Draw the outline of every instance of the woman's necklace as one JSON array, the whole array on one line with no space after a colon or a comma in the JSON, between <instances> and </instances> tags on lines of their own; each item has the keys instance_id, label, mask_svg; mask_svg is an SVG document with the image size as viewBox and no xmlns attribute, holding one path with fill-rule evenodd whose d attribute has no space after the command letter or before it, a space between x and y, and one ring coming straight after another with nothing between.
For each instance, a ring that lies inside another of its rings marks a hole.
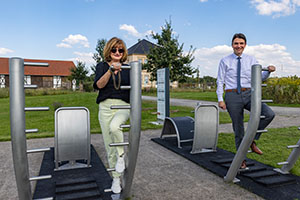
<instances>
[{"instance_id":1,"label":"woman's necklace","mask_svg":"<svg viewBox=\"0 0 300 200\"><path fill-rule=\"evenodd\" d=\"M120 89L121 79L120 71L118 71L117 75L118 73L118 85L116 84L115 75L113 71L111 69L110 71L112 76L114 88L117 90L119 90Z\"/></svg>"}]
</instances>

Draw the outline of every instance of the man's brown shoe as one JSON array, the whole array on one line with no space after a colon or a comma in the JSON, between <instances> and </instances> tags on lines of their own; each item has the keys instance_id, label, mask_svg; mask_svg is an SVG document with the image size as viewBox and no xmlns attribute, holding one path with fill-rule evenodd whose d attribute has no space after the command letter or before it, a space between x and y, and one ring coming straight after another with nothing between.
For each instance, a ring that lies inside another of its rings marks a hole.
<instances>
[{"instance_id":1,"label":"man's brown shoe","mask_svg":"<svg viewBox=\"0 0 300 200\"><path fill-rule=\"evenodd\" d=\"M255 145L257 144L253 141L250 147L251 147L251 150L257 154L261 155L264 153Z\"/></svg>"},{"instance_id":2,"label":"man's brown shoe","mask_svg":"<svg viewBox=\"0 0 300 200\"><path fill-rule=\"evenodd\" d=\"M240 169L246 169L248 167L246 165L246 161L244 160L241 165Z\"/></svg>"}]
</instances>

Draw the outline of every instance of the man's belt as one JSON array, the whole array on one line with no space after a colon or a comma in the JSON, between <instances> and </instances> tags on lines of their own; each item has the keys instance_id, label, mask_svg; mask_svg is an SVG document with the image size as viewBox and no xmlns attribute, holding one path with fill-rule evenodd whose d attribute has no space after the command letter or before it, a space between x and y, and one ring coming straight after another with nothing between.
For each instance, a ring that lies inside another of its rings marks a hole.
<instances>
[{"instance_id":1,"label":"man's belt","mask_svg":"<svg viewBox=\"0 0 300 200\"><path fill-rule=\"evenodd\" d=\"M228 89L226 90L224 91L226 92L237 92L237 89ZM243 92L251 89L252 88L241 88L242 93Z\"/></svg>"}]
</instances>

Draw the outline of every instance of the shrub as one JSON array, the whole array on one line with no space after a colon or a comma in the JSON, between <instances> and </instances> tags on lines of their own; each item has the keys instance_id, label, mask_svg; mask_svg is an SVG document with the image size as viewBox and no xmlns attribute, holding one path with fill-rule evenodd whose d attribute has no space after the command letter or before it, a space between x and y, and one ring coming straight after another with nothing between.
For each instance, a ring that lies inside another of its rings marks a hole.
<instances>
[{"instance_id":1,"label":"shrub","mask_svg":"<svg viewBox=\"0 0 300 200\"><path fill-rule=\"evenodd\" d=\"M274 78L270 78L267 82L267 87L263 88L263 92L262 94L264 99L272 99L274 103L285 104L300 104L300 78L296 76L291 76L293 77Z\"/></svg>"},{"instance_id":2,"label":"shrub","mask_svg":"<svg viewBox=\"0 0 300 200\"><path fill-rule=\"evenodd\" d=\"M0 91L0 98L5 98L9 97L9 89L7 88L1 88Z\"/></svg>"},{"instance_id":3,"label":"shrub","mask_svg":"<svg viewBox=\"0 0 300 200\"><path fill-rule=\"evenodd\" d=\"M84 82L83 85L83 90L86 92L90 92L94 91L93 84L93 82L89 81L88 82Z\"/></svg>"}]
</instances>

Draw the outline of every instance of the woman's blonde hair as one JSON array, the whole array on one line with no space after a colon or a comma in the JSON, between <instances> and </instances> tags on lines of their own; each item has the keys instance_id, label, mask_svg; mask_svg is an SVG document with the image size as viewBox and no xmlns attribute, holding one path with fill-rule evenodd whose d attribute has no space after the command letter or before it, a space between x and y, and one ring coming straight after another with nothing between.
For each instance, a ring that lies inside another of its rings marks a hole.
<instances>
[{"instance_id":1,"label":"woman's blonde hair","mask_svg":"<svg viewBox=\"0 0 300 200\"><path fill-rule=\"evenodd\" d=\"M104 58L106 62L110 62L112 59L110 55L112 49L115 48L120 48L124 49L124 52L120 61L122 63L126 61L127 60L128 52L125 43L120 39L116 37L113 37L106 43L103 51Z\"/></svg>"}]
</instances>

